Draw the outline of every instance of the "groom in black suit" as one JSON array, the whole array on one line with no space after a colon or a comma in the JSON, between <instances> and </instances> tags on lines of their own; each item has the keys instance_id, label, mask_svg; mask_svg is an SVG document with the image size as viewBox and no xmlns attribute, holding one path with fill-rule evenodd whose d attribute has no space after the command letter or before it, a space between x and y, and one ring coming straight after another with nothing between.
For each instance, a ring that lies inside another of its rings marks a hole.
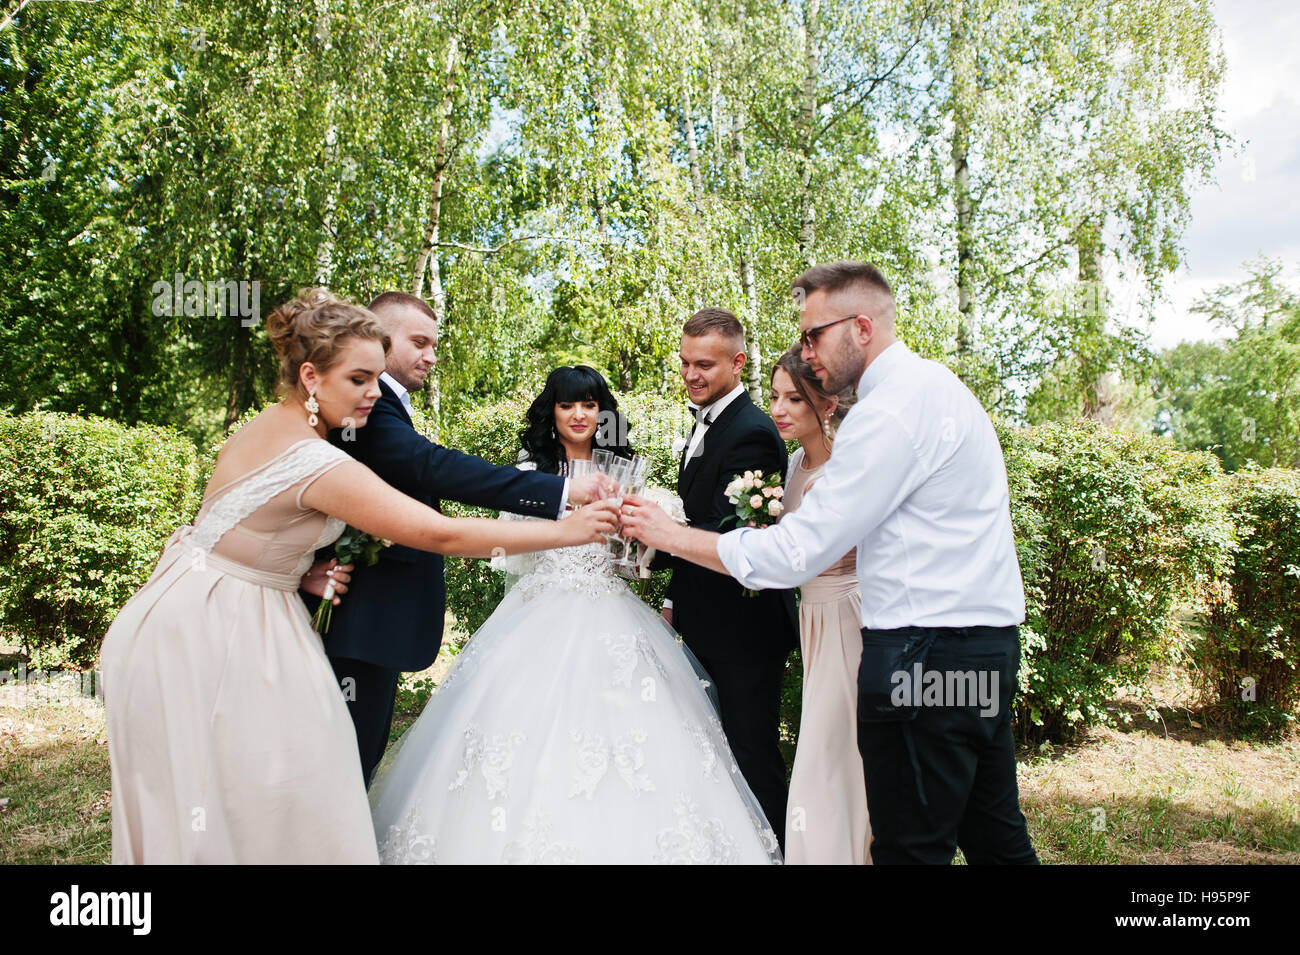
<instances>
[{"instance_id":1,"label":"groom in black suit","mask_svg":"<svg viewBox=\"0 0 1300 955\"><path fill-rule=\"evenodd\" d=\"M741 770L783 846L787 793L784 761L779 748L780 700L786 657L798 644L797 614L792 590L765 590L751 596L730 576L669 558L665 562L674 568L663 613L710 675L718 694L723 729ZM746 359L743 327L732 313L720 308L705 308L685 323L681 343L681 374L687 386L696 423L681 456L677 489L692 527L715 531L735 511L724 490L733 478L749 470L785 475L787 451L771 418L755 405L739 380Z\"/></svg>"},{"instance_id":2,"label":"groom in black suit","mask_svg":"<svg viewBox=\"0 0 1300 955\"><path fill-rule=\"evenodd\" d=\"M384 292L369 305L392 339L380 383L381 394L364 427L331 432L330 440L398 490L437 509L444 498L475 506L557 519L568 500L578 505L599 497L600 475L570 481L558 476L496 465L434 443L415 431L410 415L410 392L421 387L434 361L438 330L435 314L422 299L400 292ZM387 745L400 673L424 670L436 659L442 640L445 600L443 556L397 545L384 549L375 566L354 568L346 595L334 610L324 645L342 689L355 726L364 777L368 785ZM308 577L319 582L324 562L319 562ZM314 611L318 598L303 592L309 610Z\"/></svg>"}]
</instances>

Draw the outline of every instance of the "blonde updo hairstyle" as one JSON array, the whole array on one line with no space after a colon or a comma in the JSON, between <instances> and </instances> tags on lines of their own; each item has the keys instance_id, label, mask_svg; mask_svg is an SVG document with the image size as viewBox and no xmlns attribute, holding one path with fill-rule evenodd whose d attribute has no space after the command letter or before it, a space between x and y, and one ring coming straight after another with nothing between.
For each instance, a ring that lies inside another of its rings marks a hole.
<instances>
[{"instance_id":1,"label":"blonde updo hairstyle","mask_svg":"<svg viewBox=\"0 0 1300 955\"><path fill-rule=\"evenodd\" d=\"M340 360L343 348L353 338L380 341L386 355L390 346L390 338L377 317L368 309L339 298L324 288L301 289L297 297L276 308L267 319L267 335L280 361L280 377L277 388L281 398L295 392L307 397L299 379L301 365L311 362L319 374L324 374Z\"/></svg>"}]
</instances>

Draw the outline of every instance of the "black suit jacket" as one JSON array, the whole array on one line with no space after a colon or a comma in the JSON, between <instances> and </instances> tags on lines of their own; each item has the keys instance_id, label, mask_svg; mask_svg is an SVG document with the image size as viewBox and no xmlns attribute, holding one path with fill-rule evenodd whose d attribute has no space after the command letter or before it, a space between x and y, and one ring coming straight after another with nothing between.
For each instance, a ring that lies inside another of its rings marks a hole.
<instances>
[{"instance_id":1,"label":"black suit jacket","mask_svg":"<svg viewBox=\"0 0 1300 955\"><path fill-rule=\"evenodd\" d=\"M444 498L470 505L554 519L558 514L565 479L557 476L493 465L479 458L435 444L416 431L394 391L381 380L381 394L365 426L355 429L352 440L344 440L344 431L331 432L330 441L370 468L390 485L429 506L439 508ZM355 568L348 592L334 609L329 632L322 637L329 656L360 660L395 670L419 671L433 664L441 644L445 611L445 590L443 556L399 545L384 549L376 565ZM314 609L319 599L303 593L309 609Z\"/></svg>"},{"instance_id":2,"label":"black suit jacket","mask_svg":"<svg viewBox=\"0 0 1300 955\"><path fill-rule=\"evenodd\" d=\"M765 590L748 597L736 579L678 559L669 559L674 572L666 594L672 601L674 626L695 654L717 661L756 661L782 658L798 645L798 621L793 590ZM721 528L720 523L735 511L724 490L734 477L748 470L785 474L787 449L770 417L756 407L747 392L740 393L711 424L696 455L684 461L679 471L678 492L692 528L722 532L736 528L734 520Z\"/></svg>"}]
</instances>

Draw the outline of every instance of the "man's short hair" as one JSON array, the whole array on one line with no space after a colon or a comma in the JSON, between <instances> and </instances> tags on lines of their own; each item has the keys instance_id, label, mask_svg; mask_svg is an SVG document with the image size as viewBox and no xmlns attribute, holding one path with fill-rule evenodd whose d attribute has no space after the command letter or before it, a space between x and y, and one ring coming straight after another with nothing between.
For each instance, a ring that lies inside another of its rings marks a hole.
<instances>
[{"instance_id":1,"label":"man's short hair","mask_svg":"<svg viewBox=\"0 0 1300 955\"><path fill-rule=\"evenodd\" d=\"M698 311L687 320L683 327L683 334L692 337L700 337L710 334L718 334L735 345L736 351L745 351L744 327L734 314L727 310L719 307L708 307Z\"/></svg>"},{"instance_id":2,"label":"man's short hair","mask_svg":"<svg viewBox=\"0 0 1300 955\"><path fill-rule=\"evenodd\" d=\"M405 307L412 308L437 323L438 318L435 312L425 301L418 297L404 292L392 290L381 293L369 303L368 308L371 312L377 312L382 309L391 309Z\"/></svg>"},{"instance_id":3,"label":"man's short hair","mask_svg":"<svg viewBox=\"0 0 1300 955\"><path fill-rule=\"evenodd\" d=\"M791 291L802 301L814 292L823 291L829 295L851 287L859 287L867 291L883 295L892 305L893 293L889 283L880 269L872 263L842 260L814 266L803 273L791 283Z\"/></svg>"}]
</instances>

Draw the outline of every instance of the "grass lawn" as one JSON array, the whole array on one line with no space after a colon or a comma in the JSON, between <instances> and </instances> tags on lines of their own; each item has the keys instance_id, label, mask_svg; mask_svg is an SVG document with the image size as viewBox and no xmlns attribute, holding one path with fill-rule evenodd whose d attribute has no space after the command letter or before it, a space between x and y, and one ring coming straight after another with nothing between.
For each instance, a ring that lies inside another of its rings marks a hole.
<instances>
[{"instance_id":1,"label":"grass lawn","mask_svg":"<svg viewBox=\"0 0 1300 955\"><path fill-rule=\"evenodd\" d=\"M1096 729L1075 745L1021 753L1019 772L1022 804L1038 854L1047 863L1300 863L1300 740L1294 735L1273 745L1238 741L1176 703L1160 706L1162 719L1153 723L1137 714L1124 729ZM74 675L40 685L0 684L0 864L108 863L110 842L109 799L110 780L103 710L100 700L82 695ZM433 668L406 678L393 731L394 740L418 717L429 687L445 673L451 657L445 651ZM0 672L17 663L0 650Z\"/></svg>"}]
</instances>

